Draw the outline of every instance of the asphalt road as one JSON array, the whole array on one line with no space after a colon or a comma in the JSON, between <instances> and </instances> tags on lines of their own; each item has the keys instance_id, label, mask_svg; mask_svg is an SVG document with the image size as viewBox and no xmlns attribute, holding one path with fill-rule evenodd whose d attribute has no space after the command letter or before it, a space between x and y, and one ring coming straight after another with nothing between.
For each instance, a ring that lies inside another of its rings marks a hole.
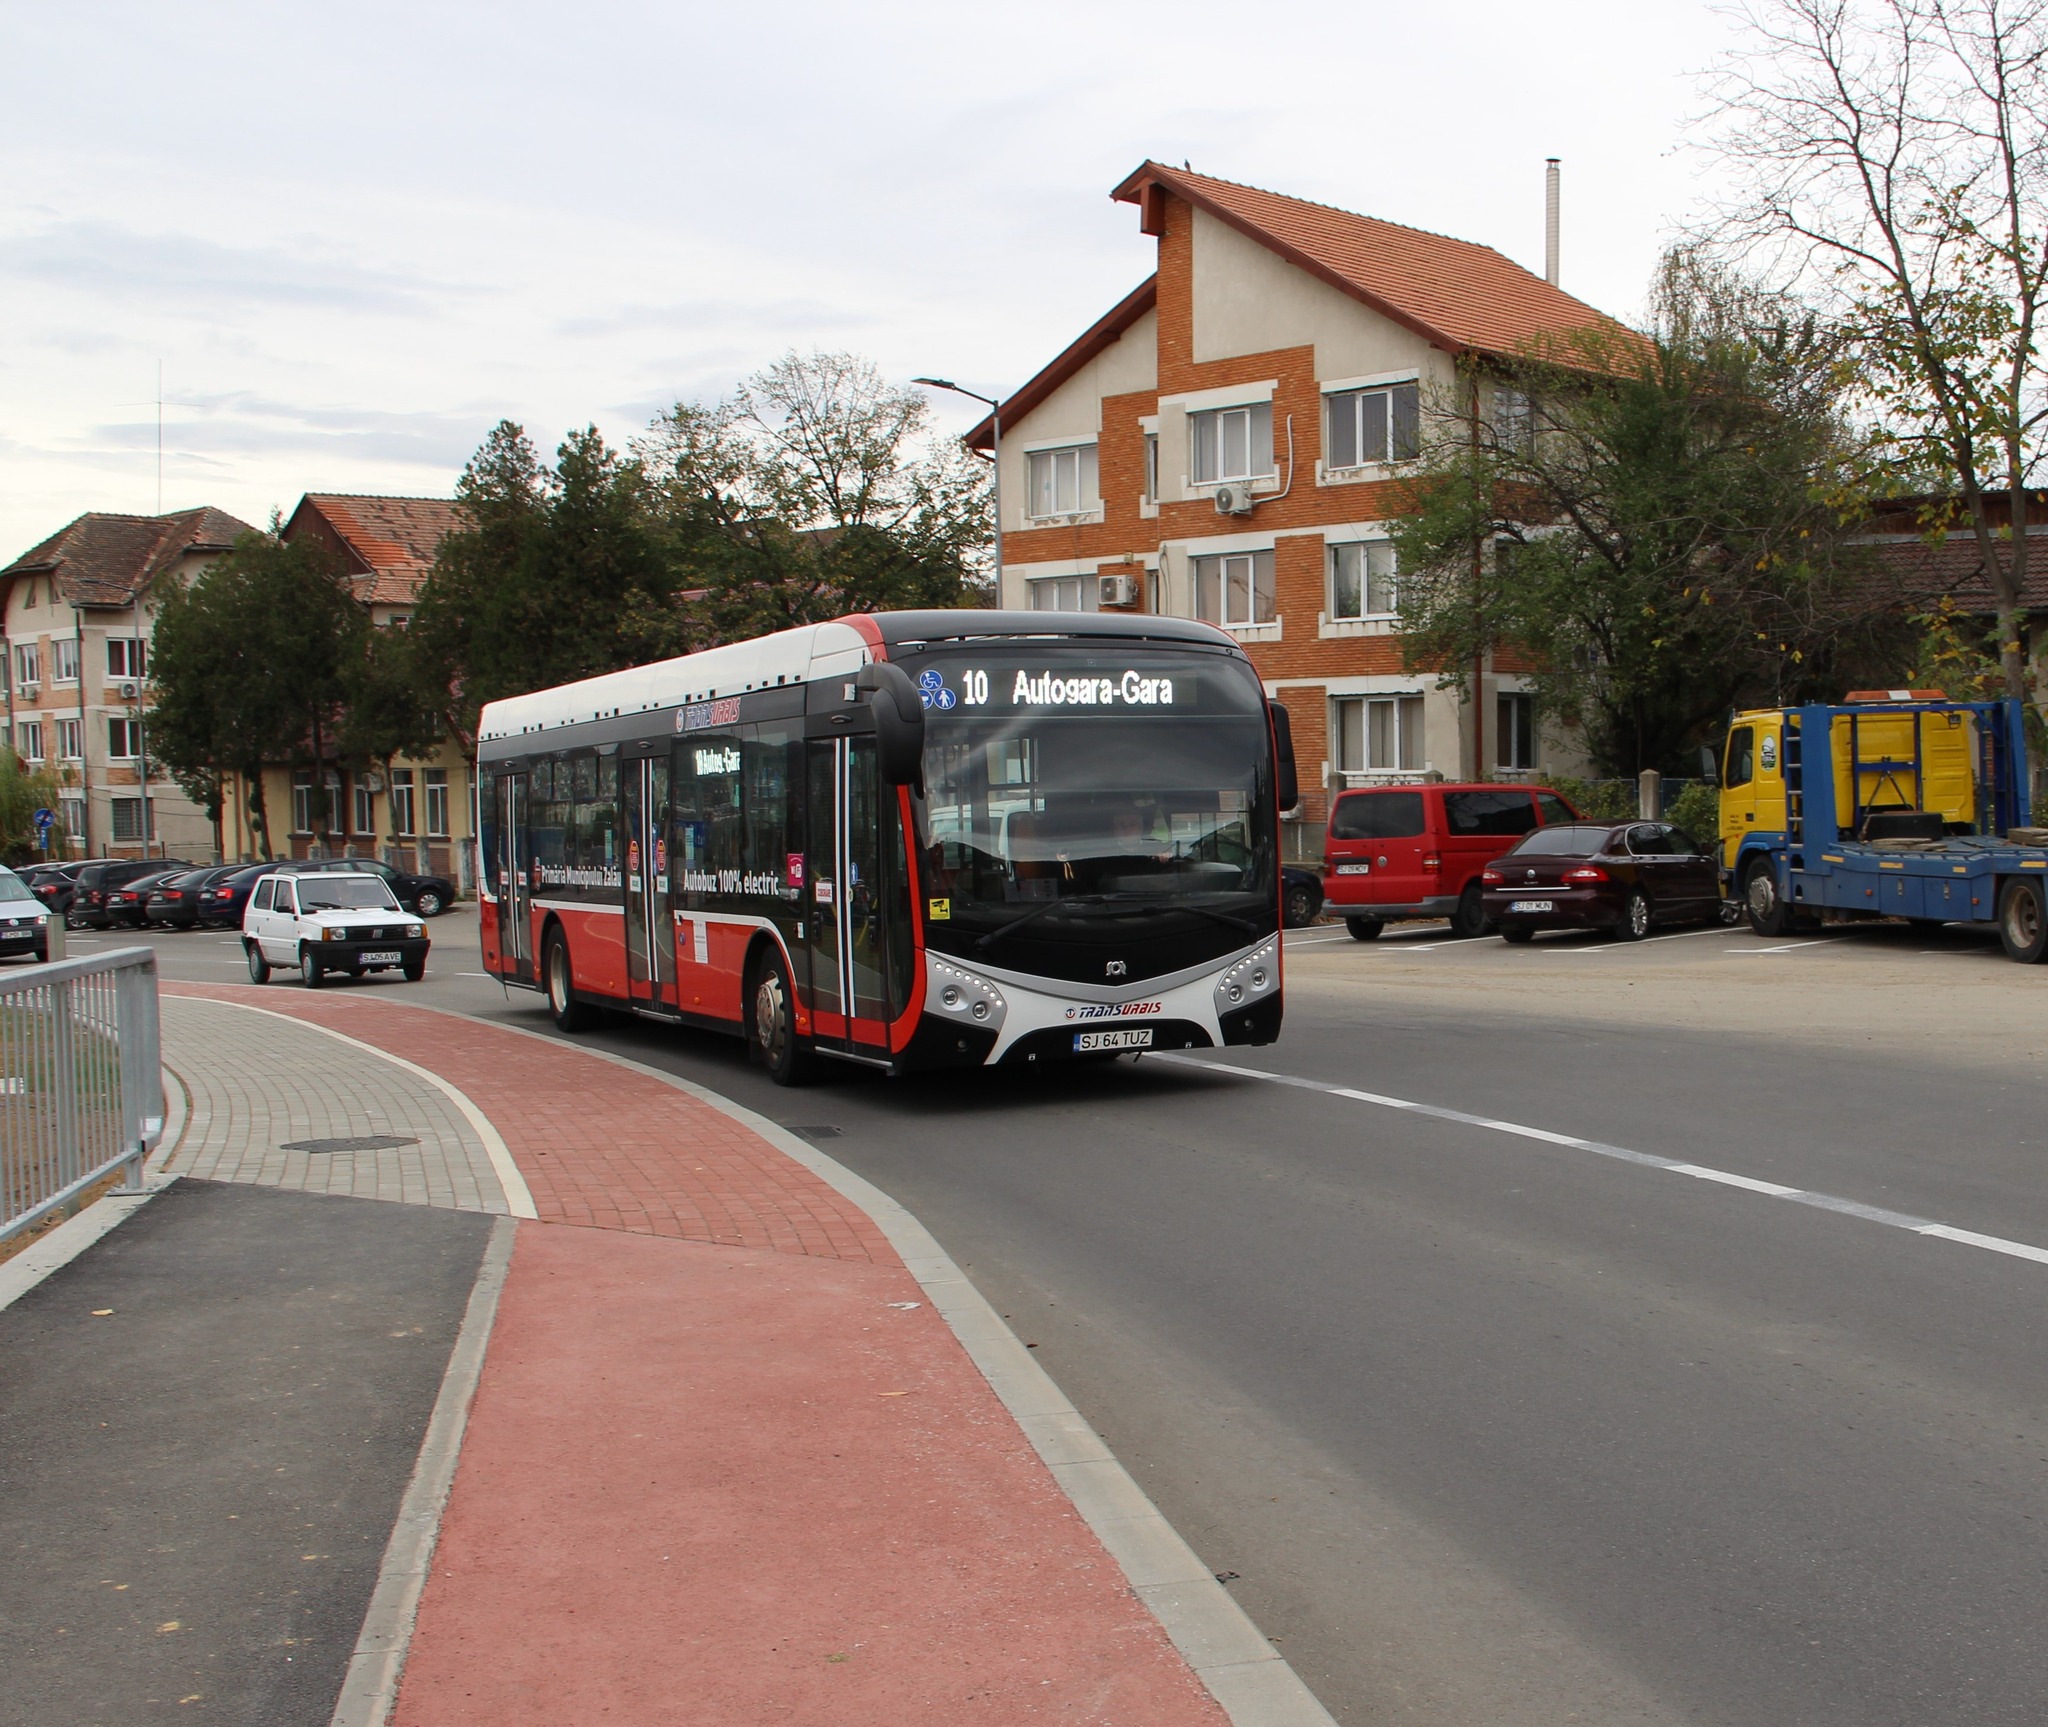
<instances>
[{"instance_id":1,"label":"asphalt road","mask_svg":"<svg viewBox=\"0 0 2048 1727\"><path fill-rule=\"evenodd\" d=\"M2048 971L2010 966L1980 934L1896 929L1768 944L1716 929L1630 947L1570 936L1516 950L1415 928L1366 946L1328 929L1292 936L1284 1039L1201 1066L1155 1058L1076 1073L885 1082L851 1070L803 1092L776 1091L726 1041L621 1021L593 1040L703 1082L817 1139L930 1225L1346 1727L1369 1723L2036 1724L2048 1714L2048 1373L2041 1346L2048 1264L1923 1227L2048 1247L2048 1132L2041 1107ZM428 980L356 985L537 1028L540 1001L480 979L464 913L440 922ZM231 937L163 937L166 973L218 981L237 976Z\"/></svg>"}]
</instances>

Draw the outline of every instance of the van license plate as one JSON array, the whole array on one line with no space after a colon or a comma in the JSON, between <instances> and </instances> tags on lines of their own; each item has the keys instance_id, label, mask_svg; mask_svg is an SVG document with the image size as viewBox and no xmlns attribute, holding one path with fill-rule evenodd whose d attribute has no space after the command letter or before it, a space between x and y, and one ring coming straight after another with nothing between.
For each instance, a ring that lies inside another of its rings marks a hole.
<instances>
[{"instance_id":1,"label":"van license plate","mask_svg":"<svg viewBox=\"0 0 2048 1727\"><path fill-rule=\"evenodd\" d=\"M1075 1033L1074 1048L1077 1053L1106 1050L1147 1048L1152 1047L1154 1032L1152 1027Z\"/></svg>"},{"instance_id":2,"label":"van license plate","mask_svg":"<svg viewBox=\"0 0 2048 1727\"><path fill-rule=\"evenodd\" d=\"M1362 875L1370 873L1371 865L1367 863L1342 863L1336 866L1335 873L1340 876L1349 875Z\"/></svg>"},{"instance_id":3,"label":"van license plate","mask_svg":"<svg viewBox=\"0 0 2048 1727\"><path fill-rule=\"evenodd\" d=\"M1547 913L1554 910L1554 902L1547 900L1519 900L1511 902L1509 909L1511 913Z\"/></svg>"},{"instance_id":4,"label":"van license plate","mask_svg":"<svg viewBox=\"0 0 2048 1727\"><path fill-rule=\"evenodd\" d=\"M402 954L396 951L365 952L359 956L361 964L397 964L402 962Z\"/></svg>"}]
</instances>

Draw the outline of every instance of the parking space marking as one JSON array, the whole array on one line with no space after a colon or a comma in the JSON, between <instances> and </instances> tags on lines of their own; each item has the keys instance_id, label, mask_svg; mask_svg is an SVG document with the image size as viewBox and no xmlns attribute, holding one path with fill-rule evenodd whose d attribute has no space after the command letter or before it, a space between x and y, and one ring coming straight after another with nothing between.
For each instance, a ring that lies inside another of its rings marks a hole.
<instances>
[{"instance_id":1,"label":"parking space marking","mask_svg":"<svg viewBox=\"0 0 2048 1727\"><path fill-rule=\"evenodd\" d=\"M1950 1241L2006 1256L2048 1264L2048 1249L1814 1191L1793 1188L1747 1176L1567 1134L1297 1076L1239 1066L1189 1055L1161 1052L1151 1060L1301 1089L1460 1125L1541 1142L1755 1193L1761 1196L1842 1214L1920 1235Z\"/></svg>"},{"instance_id":2,"label":"parking space marking","mask_svg":"<svg viewBox=\"0 0 2048 1727\"><path fill-rule=\"evenodd\" d=\"M1601 953L1624 952L1656 943L1711 935L1726 936L1734 933L1720 926L1645 937L1638 941L1575 946L1570 948L1555 945L1549 950L1558 953Z\"/></svg>"},{"instance_id":3,"label":"parking space marking","mask_svg":"<svg viewBox=\"0 0 2048 1727\"><path fill-rule=\"evenodd\" d=\"M1763 955L1783 953L1814 946L1837 945L1844 938L1822 938L1761 948L1739 948L1730 951L1744 954Z\"/></svg>"}]
</instances>

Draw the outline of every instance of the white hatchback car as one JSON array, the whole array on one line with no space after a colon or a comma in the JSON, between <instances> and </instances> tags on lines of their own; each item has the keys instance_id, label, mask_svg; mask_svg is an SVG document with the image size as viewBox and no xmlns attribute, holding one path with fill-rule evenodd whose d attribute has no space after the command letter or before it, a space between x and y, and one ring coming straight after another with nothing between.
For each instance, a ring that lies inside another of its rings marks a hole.
<instances>
[{"instance_id":1,"label":"white hatchback car","mask_svg":"<svg viewBox=\"0 0 2048 1727\"><path fill-rule=\"evenodd\" d=\"M260 879L251 895L243 921L244 945L252 982L266 984L274 966L299 968L304 986L317 989L328 972L357 975L398 968L409 982L423 977L430 945L424 925L404 910L380 875L331 872L297 874L283 870Z\"/></svg>"}]
</instances>

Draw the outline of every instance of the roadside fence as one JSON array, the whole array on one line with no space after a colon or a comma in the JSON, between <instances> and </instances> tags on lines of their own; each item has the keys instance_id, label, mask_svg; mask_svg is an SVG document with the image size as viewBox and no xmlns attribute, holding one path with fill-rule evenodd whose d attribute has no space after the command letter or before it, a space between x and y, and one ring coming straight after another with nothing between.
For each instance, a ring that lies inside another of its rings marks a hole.
<instances>
[{"instance_id":1,"label":"roadside fence","mask_svg":"<svg viewBox=\"0 0 2048 1727\"><path fill-rule=\"evenodd\" d=\"M148 948L132 948L89 958L36 965L0 976L0 1241L10 1237L66 1204L116 1170L125 1170L124 1190L141 1190L144 1161L162 1137L164 1122L156 958Z\"/></svg>"}]
</instances>

